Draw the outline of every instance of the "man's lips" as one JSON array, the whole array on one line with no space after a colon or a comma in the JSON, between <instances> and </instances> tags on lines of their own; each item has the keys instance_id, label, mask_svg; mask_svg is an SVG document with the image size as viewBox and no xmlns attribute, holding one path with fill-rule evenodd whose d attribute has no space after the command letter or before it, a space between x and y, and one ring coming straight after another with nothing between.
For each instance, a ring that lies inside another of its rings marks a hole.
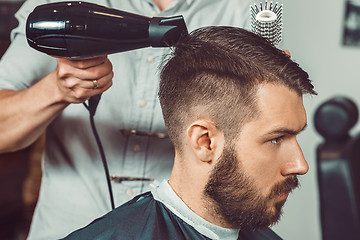
<instances>
[{"instance_id":1,"label":"man's lips","mask_svg":"<svg viewBox=\"0 0 360 240\"><path fill-rule=\"evenodd\" d=\"M290 193L291 192L296 188L297 188L299 184L298 180L296 176L291 176L293 177L288 177L281 183L276 184L273 188L269 196L269 199L275 198L277 199L279 198L283 200L286 200Z\"/></svg>"}]
</instances>

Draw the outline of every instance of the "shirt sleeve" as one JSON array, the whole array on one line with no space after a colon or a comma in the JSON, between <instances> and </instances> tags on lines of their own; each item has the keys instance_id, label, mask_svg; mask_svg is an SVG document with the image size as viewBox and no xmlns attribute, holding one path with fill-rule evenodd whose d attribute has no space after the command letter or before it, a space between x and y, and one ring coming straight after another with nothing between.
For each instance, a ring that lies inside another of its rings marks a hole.
<instances>
[{"instance_id":1,"label":"shirt sleeve","mask_svg":"<svg viewBox=\"0 0 360 240\"><path fill-rule=\"evenodd\" d=\"M25 26L27 17L32 10L39 4L49 2L48 1L41 1L26 1L15 15L16 18L20 24L11 32L11 44L3 56L0 61L0 89L6 89L21 90L31 86L55 69L57 61L56 58L53 58L35 50L30 47L27 42L25 32Z\"/></svg>"}]
</instances>

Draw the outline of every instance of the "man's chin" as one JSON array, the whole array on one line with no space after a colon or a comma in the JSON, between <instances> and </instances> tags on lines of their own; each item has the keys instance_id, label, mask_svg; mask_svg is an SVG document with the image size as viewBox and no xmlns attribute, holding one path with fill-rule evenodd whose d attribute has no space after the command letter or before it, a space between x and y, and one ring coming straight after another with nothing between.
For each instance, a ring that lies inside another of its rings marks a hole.
<instances>
[{"instance_id":1,"label":"man's chin","mask_svg":"<svg viewBox=\"0 0 360 240\"><path fill-rule=\"evenodd\" d=\"M248 217L247 221L244 221L244 219L238 219L237 218L238 222L234 222L229 224L232 225L232 228L239 228L243 230L251 230L249 231L260 230L265 229L278 223L281 218L283 212L282 210L286 200L281 200L276 202L272 202L268 209L262 212L262 214L261 215L261 211L254 215L257 215L257 219L249 219Z\"/></svg>"},{"instance_id":2,"label":"man's chin","mask_svg":"<svg viewBox=\"0 0 360 240\"><path fill-rule=\"evenodd\" d=\"M283 207L286 201L286 199L282 199L284 200L277 201L271 209L271 215L269 212L269 220L270 224L269 225L271 226L277 223L280 219L282 215L283 211Z\"/></svg>"}]
</instances>

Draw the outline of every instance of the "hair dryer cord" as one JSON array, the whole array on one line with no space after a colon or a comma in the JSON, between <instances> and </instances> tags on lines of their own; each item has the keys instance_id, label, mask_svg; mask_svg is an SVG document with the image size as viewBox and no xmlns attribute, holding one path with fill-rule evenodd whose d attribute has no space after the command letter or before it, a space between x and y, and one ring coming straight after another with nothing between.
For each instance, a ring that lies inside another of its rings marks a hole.
<instances>
[{"instance_id":1,"label":"hair dryer cord","mask_svg":"<svg viewBox=\"0 0 360 240\"><path fill-rule=\"evenodd\" d=\"M91 126L99 151L102 161L105 172L108 188L109 193L110 197L111 207L113 210L115 207L112 188L111 184L109 171L105 153L99 136L95 125L94 117L98 103L99 103L101 97L101 93L97 95L93 96L89 99L89 105L86 105L85 101L84 106L88 109L90 117L90 122Z\"/></svg>"}]
</instances>

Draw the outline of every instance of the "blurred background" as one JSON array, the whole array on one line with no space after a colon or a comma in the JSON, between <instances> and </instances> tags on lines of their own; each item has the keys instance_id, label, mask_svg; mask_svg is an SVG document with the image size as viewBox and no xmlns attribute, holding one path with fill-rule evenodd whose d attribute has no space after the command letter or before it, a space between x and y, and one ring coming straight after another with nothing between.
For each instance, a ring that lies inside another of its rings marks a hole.
<instances>
[{"instance_id":1,"label":"blurred background","mask_svg":"<svg viewBox=\"0 0 360 240\"><path fill-rule=\"evenodd\" d=\"M351 99L358 105L360 98L360 78L359 74L360 64L360 1L337 0L333 1L319 0L283 1L278 2L284 4L284 25L283 40L279 47L291 51L292 59L301 65L309 74L315 86L318 96L306 96L304 100L308 115L308 129L297 137L310 167L308 174L300 178L302 186L292 194L285 206L284 213L281 221L272 228L284 239L299 240L322 240L319 194L317 175L316 148L323 140L314 127L314 114L319 105L330 98L337 96L345 96ZM44 137L41 137L34 145L22 151L0 155L0 239L24 239L27 233L32 214L37 198L41 176L40 161ZM0 57L6 49L10 41L9 36L10 31L17 23L12 14L22 5L22 0L0 0ZM359 123L350 132L355 135L360 132Z\"/></svg>"}]
</instances>

